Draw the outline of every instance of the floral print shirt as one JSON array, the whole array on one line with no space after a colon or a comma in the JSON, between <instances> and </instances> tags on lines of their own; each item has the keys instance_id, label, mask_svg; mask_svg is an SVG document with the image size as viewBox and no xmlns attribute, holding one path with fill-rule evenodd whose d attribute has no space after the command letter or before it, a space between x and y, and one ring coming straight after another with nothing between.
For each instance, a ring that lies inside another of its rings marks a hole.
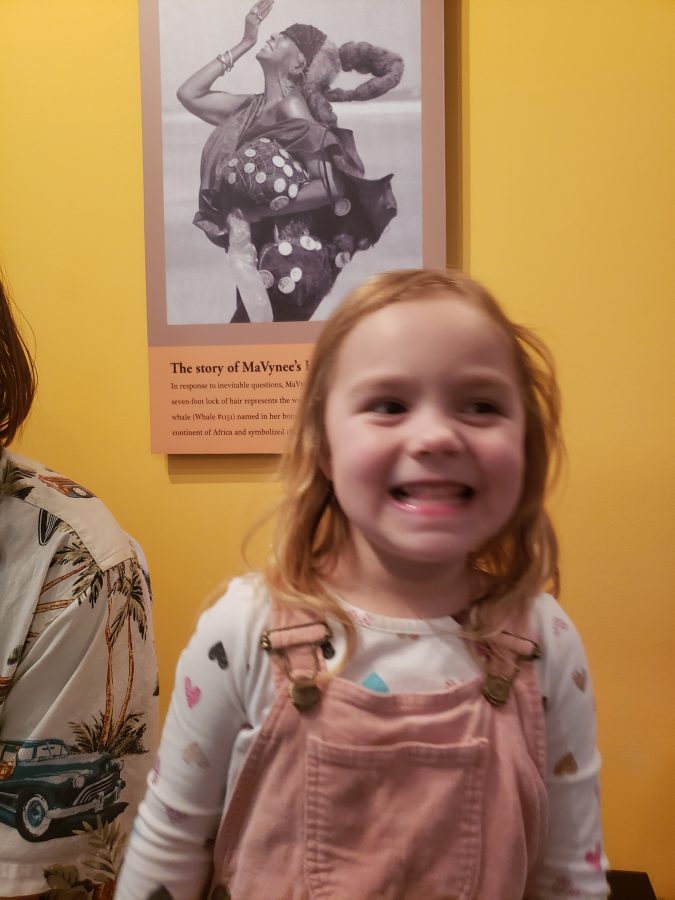
<instances>
[{"instance_id":1,"label":"floral print shirt","mask_svg":"<svg viewBox=\"0 0 675 900\"><path fill-rule=\"evenodd\" d=\"M0 897L35 895L57 898L111 897L126 841L155 748L157 725L157 670L152 632L149 581L138 559L139 551L100 500L82 486L12 452L0 451L0 796Z\"/></svg>"},{"instance_id":2,"label":"floral print shirt","mask_svg":"<svg viewBox=\"0 0 675 900\"><path fill-rule=\"evenodd\" d=\"M268 655L260 649L260 638L268 623L269 603L265 587L256 577L233 579L225 595L201 617L196 632L179 661L175 687L157 759L140 810L119 883L118 900L144 900L151 898L199 899L211 876L213 839L237 777L275 699ZM553 597L543 593L534 600L530 625L543 654L535 663L545 712L549 822L548 844L536 884L536 900L574 897L583 900L600 900L608 895L598 784L600 760L597 748L592 686L583 646L573 623ZM347 607L358 633L358 649L340 676L376 692L434 692L476 678L481 671L462 638L460 626L451 616L431 620L391 618ZM325 655L328 670L338 662L345 647L340 625L330 622L334 637ZM274 873L264 873L260 882L268 886Z\"/></svg>"}]
</instances>

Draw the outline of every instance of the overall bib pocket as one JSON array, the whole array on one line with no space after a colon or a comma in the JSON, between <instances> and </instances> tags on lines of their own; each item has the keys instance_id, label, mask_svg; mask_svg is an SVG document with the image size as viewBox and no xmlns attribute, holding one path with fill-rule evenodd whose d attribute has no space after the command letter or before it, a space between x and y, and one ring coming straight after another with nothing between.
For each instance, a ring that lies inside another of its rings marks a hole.
<instances>
[{"instance_id":1,"label":"overall bib pocket","mask_svg":"<svg viewBox=\"0 0 675 900\"><path fill-rule=\"evenodd\" d=\"M467 900L472 897L478 876L482 849L482 820L488 741L483 738L452 745L434 745L411 742L365 748L332 744L310 736L307 742L306 771L306 870L311 900L452 900Z\"/></svg>"}]
</instances>

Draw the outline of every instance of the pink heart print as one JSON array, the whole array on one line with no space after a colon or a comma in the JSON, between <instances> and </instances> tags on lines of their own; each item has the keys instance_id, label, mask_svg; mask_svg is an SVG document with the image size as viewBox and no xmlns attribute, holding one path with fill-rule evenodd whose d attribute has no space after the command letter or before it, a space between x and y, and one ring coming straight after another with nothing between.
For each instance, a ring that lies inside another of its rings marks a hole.
<instances>
[{"instance_id":1,"label":"pink heart print","mask_svg":"<svg viewBox=\"0 0 675 900\"><path fill-rule=\"evenodd\" d=\"M568 630L568 626L567 622L563 619L559 617L553 617L553 631L555 636L557 636L563 631Z\"/></svg>"},{"instance_id":2,"label":"pink heart print","mask_svg":"<svg viewBox=\"0 0 675 900\"><path fill-rule=\"evenodd\" d=\"M200 702L201 695L201 689L197 686L193 684L189 676L186 676L184 680L184 686L187 703L189 708L191 709Z\"/></svg>"},{"instance_id":3,"label":"pink heart print","mask_svg":"<svg viewBox=\"0 0 675 900\"><path fill-rule=\"evenodd\" d=\"M577 888L575 886L569 877L565 875L558 875L553 883L552 887L553 893L565 896L566 897L576 897L581 896L581 891Z\"/></svg>"},{"instance_id":4,"label":"pink heart print","mask_svg":"<svg viewBox=\"0 0 675 900\"><path fill-rule=\"evenodd\" d=\"M165 809L167 816L170 821L175 823L181 821L187 817L187 814L174 809L166 805L165 804Z\"/></svg>"},{"instance_id":5,"label":"pink heart print","mask_svg":"<svg viewBox=\"0 0 675 900\"><path fill-rule=\"evenodd\" d=\"M600 871L602 865L601 860L602 851L601 844L597 843L593 851L588 851L585 855L586 862L593 868Z\"/></svg>"}]
</instances>

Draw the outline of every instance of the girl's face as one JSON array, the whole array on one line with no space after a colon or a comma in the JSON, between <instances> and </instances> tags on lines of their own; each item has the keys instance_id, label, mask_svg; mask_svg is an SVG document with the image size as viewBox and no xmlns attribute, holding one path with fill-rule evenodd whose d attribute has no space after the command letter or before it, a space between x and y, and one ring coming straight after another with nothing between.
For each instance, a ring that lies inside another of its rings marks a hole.
<instances>
[{"instance_id":1,"label":"girl's face","mask_svg":"<svg viewBox=\"0 0 675 900\"><path fill-rule=\"evenodd\" d=\"M406 578L432 565L442 574L464 566L467 555L500 531L515 511L521 492L524 470L525 415L515 365L507 338L486 314L450 294L396 303L368 315L348 334L338 354L326 404L325 425L330 457L323 466L348 521L356 560L367 570L374 560Z\"/></svg>"}]
</instances>

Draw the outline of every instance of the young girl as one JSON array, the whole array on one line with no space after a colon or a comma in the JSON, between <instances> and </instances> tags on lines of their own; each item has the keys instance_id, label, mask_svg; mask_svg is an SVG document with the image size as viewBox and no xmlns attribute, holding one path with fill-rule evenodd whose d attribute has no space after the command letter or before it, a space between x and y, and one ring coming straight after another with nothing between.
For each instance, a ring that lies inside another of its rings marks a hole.
<instances>
[{"instance_id":1,"label":"young girl","mask_svg":"<svg viewBox=\"0 0 675 900\"><path fill-rule=\"evenodd\" d=\"M405 900L606 897L593 702L584 651L574 626L553 597L539 591L557 578L556 540L543 505L546 485L560 450L558 391L548 353L532 332L510 322L487 291L463 274L408 269L376 276L344 301L320 334L284 467L286 490L272 556L264 574L233 580L223 598L203 616L181 662L164 736L123 872L119 897L169 896L211 897L348 900Z\"/></svg>"}]
</instances>

